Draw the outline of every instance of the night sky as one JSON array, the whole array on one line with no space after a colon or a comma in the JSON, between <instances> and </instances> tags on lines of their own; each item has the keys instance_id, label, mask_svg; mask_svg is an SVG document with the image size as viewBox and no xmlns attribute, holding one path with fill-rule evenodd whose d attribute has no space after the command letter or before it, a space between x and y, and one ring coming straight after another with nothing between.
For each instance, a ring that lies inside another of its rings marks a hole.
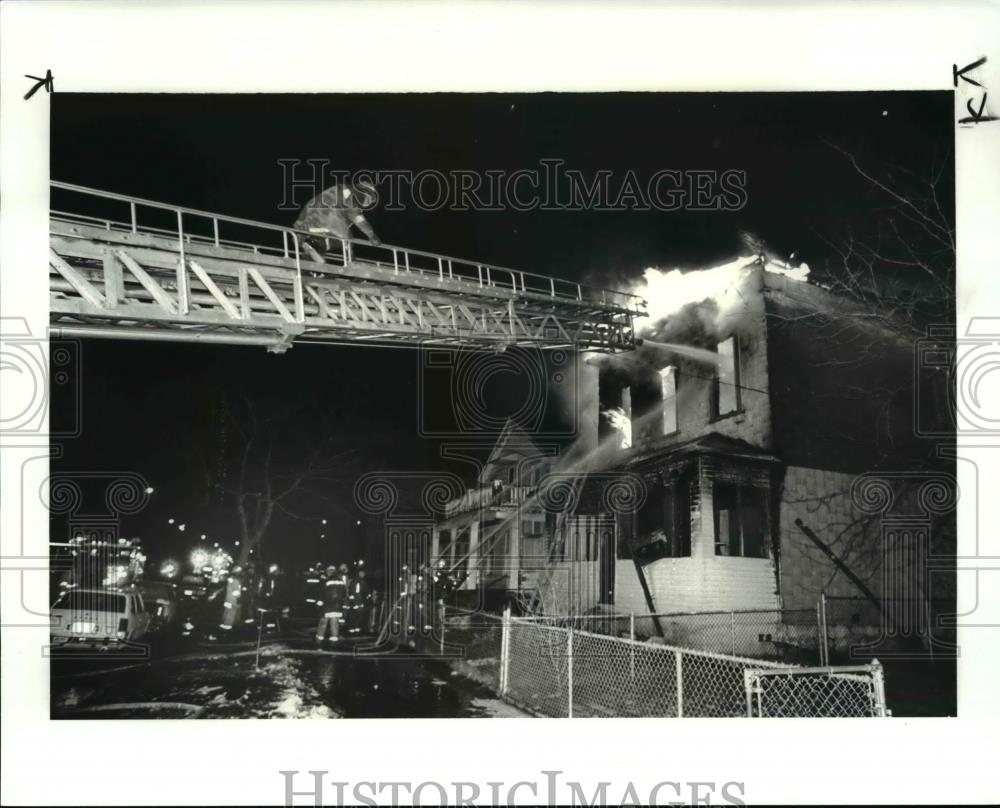
<instances>
[{"instance_id":1,"label":"night sky","mask_svg":"<svg viewBox=\"0 0 1000 808\"><path fill-rule=\"evenodd\" d=\"M748 203L739 212L583 211L371 211L369 217L383 241L576 280L637 277L646 266L685 268L718 264L745 253L738 232L750 230L784 255L795 249L817 273L832 256L821 236L845 221L885 205L827 143L849 149L864 165L895 164L916 170L952 154L952 93L733 94L337 95L299 96L135 95L53 95L51 178L253 220L291 225L296 214L278 209L283 195L280 159L325 159L339 169L535 169L542 158L561 158L566 168L647 176L660 169L742 169L747 175ZM77 366L83 435L64 442L53 471L135 471L157 488L146 511L123 522L125 535L141 535L153 555L185 546L202 531L222 542L236 537L235 518L213 491L234 445L222 429L221 408L228 399L247 398L262 410L281 411L307 405L312 415L299 421L304 435L340 429L334 442L346 452L344 479L375 469L450 469L471 478L471 468L440 460L438 442L417 436L416 382L421 360L417 351L298 345L283 355L271 355L262 348L87 340ZM317 521L276 520L269 552L280 560L355 553L372 526L352 505L349 484L331 484L329 501L311 503L311 513L330 515L323 542ZM56 389L51 406L54 426L69 419L74 403ZM499 411L516 391L516 383L488 392ZM169 516L188 522L183 536L165 523Z\"/></svg>"}]
</instances>

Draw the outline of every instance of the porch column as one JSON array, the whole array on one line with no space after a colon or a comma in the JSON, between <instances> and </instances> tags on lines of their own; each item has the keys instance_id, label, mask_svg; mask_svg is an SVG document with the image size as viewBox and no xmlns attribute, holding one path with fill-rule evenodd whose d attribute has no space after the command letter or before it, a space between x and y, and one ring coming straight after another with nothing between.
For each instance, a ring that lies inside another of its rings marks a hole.
<instances>
[{"instance_id":1,"label":"porch column","mask_svg":"<svg viewBox=\"0 0 1000 808\"><path fill-rule=\"evenodd\" d=\"M692 557L715 557L715 538L713 492L711 479L708 475L703 462L699 459L696 483L692 483L690 505L691 529Z\"/></svg>"},{"instance_id":2,"label":"porch column","mask_svg":"<svg viewBox=\"0 0 1000 808\"><path fill-rule=\"evenodd\" d=\"M476 589L479 584L480 573L479 566L479 544L480 522L476 520L470 523L469 555L467 563L469 572L465 588L470 589Z\"/></svg>"}]
</instances>

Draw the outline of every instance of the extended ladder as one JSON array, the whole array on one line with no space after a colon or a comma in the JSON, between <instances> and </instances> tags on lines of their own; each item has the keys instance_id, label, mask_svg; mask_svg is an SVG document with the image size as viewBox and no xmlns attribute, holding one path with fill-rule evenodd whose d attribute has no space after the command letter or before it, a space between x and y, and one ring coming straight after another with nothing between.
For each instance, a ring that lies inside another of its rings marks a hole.
<instances>
[{"instance_id":1,"label":"extended ladder","mask_svg":"<svg viewBox=\"0 0 1000 808\"><path fill-rule=\"evenodd\" d=\"M283 351L295 341L496 349L519 346L613 352L634 349L633 317L645 315L645 301L628 293L586 287L566 280L387 245L335 238L323 263L311 259L304 247L308 234L290 228L210 213L53 181L50 221L50 294L52 335L265 345L272 351Z\"/></svg>"}]
</instances>

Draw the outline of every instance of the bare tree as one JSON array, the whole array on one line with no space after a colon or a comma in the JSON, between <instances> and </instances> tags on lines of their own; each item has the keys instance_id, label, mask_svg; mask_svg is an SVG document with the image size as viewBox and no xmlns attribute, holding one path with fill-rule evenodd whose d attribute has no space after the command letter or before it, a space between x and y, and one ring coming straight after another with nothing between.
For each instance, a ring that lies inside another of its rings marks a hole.
<instances>
[{"instance_id":1,"label":"bare tree","mask_svg":"<svg viewBox=\"0 0 1000 808\"><path fill-rule=\"evenodd\" d=\"M856 156L839 145L827 144L845 159L855 173L869 186L878 204L862 218L848 219L833 231L819 234L838 257L826 265L823 282L831 289L861 302L883 317L883 324L909 338L925 335L928 324L954 323L956 263L956 235L953 210L949 201L952 190L952 183L941 184L953 176L948 170L951 153L932 157L921 171L889 163L876 166L863 165Z\"/></svg>"},{"instance_id":2,"label":"bare tree","mask_svg":"<svg viewBox=\"0 0 1000 808\"><path fill-rule=\"evenodd\" d=\"M302 430L303 413L301 409L263 417L248 399L239 399L227 405L226 416L238 440L232 453L236 472L231 483L220 485L224 499L233 507L239 528L240 550L236 564L239 568L243 589L252 592L262 558L262 547L278 515L294 520L320 519L320 504L324 513L341 508L336 493L338 486L351 481L348 464L352 451L341 448L342 431L331 425L322 428L318 438L312 430ZM244 613L250 606L250 599L244 597L237 612ZM233 613L229 621L232 625L242 614Z\"/></svg>"},{"instance_id":3,"label":"bare tree","mask_svg":"<svg viewBox=\"0 0 1000 808\"><path fill-rule=\"evenodd\" d=\"M936 408L942 424L949 420L947 395L928 395L944 391L948 378L934 379L941 390L920 390L913 374L913 341L927 336L929 326L955 324L956 239L952 190L951 153L931 155L919 169L886 163L871 166L840 145L828 144L869 188L874 205L860 216L844 217L819 234L835 256L810 277L846 301L833 312L804 313L802 317L824 322L823 339L831 355L814 363L814 368L830 370L837 388L824 390L846 411L863 412L877 420L875 434L855 434L853 430L835 431L824 421L827 435L875 456L878 468L908 466L907 471L927 471L948 466L937 455L938 441L920 439L915 433L914 404ZM816 532L856 574L879 592L883 565L882 517L851 510L840 518L817 520ZM931 533L932 553L954 553L955 531L954 514L936 516ZM850 500L849 487L810 495L794 503L818 514L838 501ZM919 592L922 598L946 599L955 581L943 572L934 578L933 590ZM905 503L915 498L915 486L895 481L897 501ZM832 566L822 589L829 590L842 575ZM888 600L898 596L889 590L880 594ZM918 576L924 571L913 568L904 572ZM825 404L823 398L816 398L817 410ZM844 591L853 591L853 584L844 583ZM831 612L831 621L845 616Z\"/></svg>"},{"instance_id":4,"label":"bare tree","mask_svg":"<svg viewBox=\"0 0 1000 808\"><path fill-rule=\"evenodd\" d=\"M238 519L241 541L240 565L246 563L252 551L258 553L275 515L279 513L292 519L319 518L318 514L308 512L310 506L319 502L336 504L336 498L331 497L331 487L350 479L350 475L344 474L346 460L353 452L339 448L336 433L331 429L308 445L292 441L284 433L287 426L295 424L300 411L277 416L260 417L250 401L243 399L227 408L227 416L239 438L237 453L238 470L233 485L223 486L223 491L233 504ZM276 442L281 448L275 453Z\"/></svg>"}]
</instances>

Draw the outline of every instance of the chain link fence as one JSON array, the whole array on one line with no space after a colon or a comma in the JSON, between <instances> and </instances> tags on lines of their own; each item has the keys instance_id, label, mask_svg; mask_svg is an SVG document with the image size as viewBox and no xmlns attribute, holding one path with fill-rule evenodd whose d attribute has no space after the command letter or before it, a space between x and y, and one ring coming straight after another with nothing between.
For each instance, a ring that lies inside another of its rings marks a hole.
<instances>
[{"instance_id":1,"label":"chain link fence","mask_svg":"<svg viewBox=\"0 0 1000 808\"><path fill-rule=\"evenodd\" d=\"M536 715L555 717L647 717L840 716L885 715L884 689L880 666L876 692L871 668L801 668L791 664L667 644L658 638L646 641L618 635L625 624L631 633L635 618L590 620L591 627L604 627L603 633L575 628L579 618L502 617L479 613L450 611L441 623L440 652L461 673L493 689L506 700Z\"/></svg>"},{"instance_id":2,"label":"chain link fence","mask_svg":"<svg viewBox=\"0 0 1000 808\"><path fill-rule=\"evenodd\" d=\"M500 695L529 710L551 717L740 716L746 715L744 671L778 664L605 635L529 620L509 618L502 653L500 676Z\"/></svg>"},{"instance_id":3,"label":"chain link fence","mask_svg":"<svg viewBox=\"0 0 1000 808\"><path fill-rule=\"evenodd\" d=\"M825 607L828 646L833 653L842 655L857 651L880 655L906 647L906 643L924 645L929 655L955 656L957 637L956 603L954 598L885 598L876 603L861 597L825 596Z\"/></svg>"},{"instance_id":4,"label":"chain link fence","mask_svg":"<svg viewBox=\"0 0 1000 808\"><path fill-rule=\"evenodd\" d=\"M753 717L885 717L889 714L886 708L882 667L876 660L868 665L782 670L748 670L744 671L747 715Z\"/></svg>"},{"instance_id":5,"label":"chain link fence","mask_svg":"<svg viewBox=\"0 0 1000 808\"><path fill-rule=\"evenodd\" d=\"M660 639L670 645L722 654L757 658L800 664L816 664L821 661L819 649L821 637L816 609L795 610L752 610L665 614L625 614L607 613L565 616L531 616L524 619L551 625L559 625L593 633L631 639Z\"/></svg>"}]
</instances>

